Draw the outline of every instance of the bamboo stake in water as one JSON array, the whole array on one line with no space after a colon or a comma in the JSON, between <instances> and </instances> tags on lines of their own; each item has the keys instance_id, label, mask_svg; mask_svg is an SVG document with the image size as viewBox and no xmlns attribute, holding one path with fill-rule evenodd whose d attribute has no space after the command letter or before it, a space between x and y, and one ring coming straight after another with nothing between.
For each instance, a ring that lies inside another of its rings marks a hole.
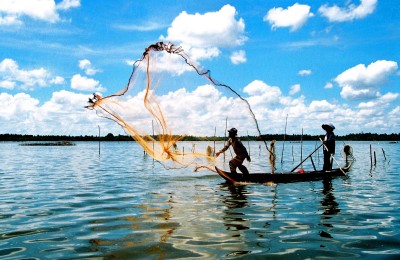
<instances>
[{"instance_id":1,"label":"bamboo stake in water","mask_svg":"<svg viewBox=\"0 0 400 260\"><path fill-rule=\"evenodd\" d=\"M287 125L288 113L286 117L285 129L284 138L282 150L281 161L282 164L283 162L284 147L285 144L286 134Z\"/></svg>"},{"instance_id":2,"label":"bamboo stake in water","mask_svg":"<svg viewBox=\"0 0 400 260\"><path fill-rule=\"evenodd\" d=\"M99 156L100 154L100 138L101 140L100 135L100 127L98 124L99 136L99 148L98 146Z\"/></svg>"},{"instance_id":3,"label":"bamboo stake in water","mask_svg":"<svg viewBox=\"0 0 400 260\"><path fill-rule=\"evenodd\" d=\"M300 155L300 159L302 162L302 152L303 138L303 129L302 127L301 142L300 140L301 144L300 142L301 146L300 149L301 147Z\"/></svg>"},{"instance_id":4,"label":"bamboo stake in water","mask_svg":"<svg viewBox=\"0 0 400 260\"><path fill-rule=\"evenodd\" d=\"M322 146L323 146L323 143L321 144L312 152L303 160L295 167L291 170L291 172L295 171L301 164L302 166L302 163L310 157Z\"/></svg>"},{"instance_id":5,"label":"bamboo stake in water","mask_svg":"<svg viewBox=\"0 0 400 260\"><path fill-rule=\"evenodd\" d=\"M212 154L213 157L215 155L216 143L216 127L215 125L214 138L214 146Z\"/></svg>"},{"instance_id":6,"label":"bamboo stake in water","mask_svg":"<svg viewBox=\"0 0 400 260\"><path fill-rule=\"evenodd\" d=\"M372 147L370 143L370 159L371 169L372 167Z\"/></svg>"},{"instance_id":7,"label":"bamboo stake in water","mask_svg":"<svg viewBox=\"0 0 400 260\"><path fill-rule=\"evenodd\" d=\"M250 157L251 154L250 145L249 141L250 137L249 139L249 134L247 130L248 142L248 148L249 152L248 153Z\"/></svg>"}]
</instances>

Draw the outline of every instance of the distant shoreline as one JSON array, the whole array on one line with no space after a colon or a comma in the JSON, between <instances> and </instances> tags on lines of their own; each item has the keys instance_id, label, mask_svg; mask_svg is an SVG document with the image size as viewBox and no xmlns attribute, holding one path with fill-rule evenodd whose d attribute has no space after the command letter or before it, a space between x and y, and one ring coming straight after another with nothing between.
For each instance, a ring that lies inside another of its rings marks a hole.
<instances>
[{"instance_id":1,"label":"distant shoreline","mask_svg":"<svg viewBox=\"0 0 400 260\"><path fill-rule=\"evenodd\" d=\"M105 136L76 136L54 135L33 135L11 134L0 134L0 141L32 142L67 141L73 142L86 141L134 141L133 137L126 135L114 135L110 133ZM297 142L302 140L305 141L315 141L324 135L297 135L269 134L258 136L242 136L240 137L242 141L260 141L264 140L268 141L273 140L280 141ZM357 141L400 141L400 133L395 134L358 133L356 134L349 134L341 136L336 135L336 140ZM186 136L181 139L181 141L222 141L226 140L226 137L210 136L206 137L194 136ZM153 137L158 140L157 136Z\"/></svg>"}]
</instances>

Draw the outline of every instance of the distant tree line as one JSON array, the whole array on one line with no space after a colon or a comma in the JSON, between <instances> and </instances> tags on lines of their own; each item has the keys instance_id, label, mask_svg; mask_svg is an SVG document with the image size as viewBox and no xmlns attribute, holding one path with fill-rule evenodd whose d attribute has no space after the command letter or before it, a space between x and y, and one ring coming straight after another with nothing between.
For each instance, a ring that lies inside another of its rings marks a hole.
<instances>
[{"instance_id":1,"label":"distant tree line","mask_svg":"<svg viewBox=\"0 0 400 260\"><path fill-rule=\"evenodd\" d=\"M126 135L114 135L109 133L105 136L90 136L86 135L76 136L54 135L32 135L10 134L0 134L0 141L14 141L23 142L28 141L32 142L39 141L133 141L133 137ZM260 141L265 140L267 141L272 140L281 141L285 140L290 142L305 141L315 141L324 135L301 135L295 134L291 135L275 134L265 134L267 135L255 136L245 136L239 137L244 141ZM336 136L336 140L357 141L400 141L400 133L396 134L395 133L389 134L363 133L359 133L355 134L354 133L341 136ZM182 141L222 141L226 139L226 137L215 137L183 136L173 136L176 137L180 137ZM158 140L159 136L153 136L154 139Z\"/></svg>"}]
</instances>

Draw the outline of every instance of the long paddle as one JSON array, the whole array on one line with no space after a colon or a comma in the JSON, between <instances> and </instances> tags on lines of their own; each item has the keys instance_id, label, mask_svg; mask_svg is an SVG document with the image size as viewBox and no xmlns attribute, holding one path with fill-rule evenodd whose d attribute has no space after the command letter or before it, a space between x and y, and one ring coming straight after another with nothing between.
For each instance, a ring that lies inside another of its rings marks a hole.
<instances>
[{"instance_id":1,"label":"long paddle","mask_svg":"<svg viewBox=\"0 0 400 260\"><path fill-rule=\"evenodd\" d=\"M320 145L311 153L303 160L294 168L291 170L291 172L295 171L300 165L304 163L304 161L305 161L315 153L323 144L323 143Z\"/></svg>"},{"instance_id":2,"label":"long paddle","mask_svg":"<svg viewBox=\"0 0 400 260\"><path fill-rule=\"evenodd\" d=\"M338 166L340 170L343 174L344 176L348 177L346 173L344 171L340 166L339 164L334 157L332 153L330 153L331 158L333 159ZM322 144L326 150L326 151L330 151L329 150L326 146L321 138L319 138L322 143Z\"/></svg>"}]
</instances>

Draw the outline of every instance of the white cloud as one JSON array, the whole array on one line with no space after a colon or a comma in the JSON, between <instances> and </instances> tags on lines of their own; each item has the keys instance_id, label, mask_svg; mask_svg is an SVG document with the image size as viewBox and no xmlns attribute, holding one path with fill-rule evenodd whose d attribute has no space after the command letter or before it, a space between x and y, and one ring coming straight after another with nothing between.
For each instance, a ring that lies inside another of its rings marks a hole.
<instances>
[{"instance_id":1,"label":"white cloud","mask_svg":"<svg viewBox=\"0 0 400 260\"><path fill-rule=\"evenodd\" d=\"M369 109L374 108L379 111L383 110L382 109L386 108L393 102L398 98L399 94L397 93L390 93L390 92L382 96L380 96L376 99L372 101L364 102L359 103L358 108L363 109Z\"/></svg>"},{"instance_id":2,"label":"white cloud","mask_svg":"<svg viewBox=\"0 0 400 260\"><path fill-rule=\"evenodd\" d=\"M309 69L303 69L305 70L300 70L298 73L298 75L303 76L307 76L312 74L312 71Z\"/></svg>"},{"instance_id":3,"label":"white cloud","mask_svg":"<svg viewBox=\"0 0 400 260\"><path fill-rule=\"evenodd\" d=\"M54 78L51 77L51 73L46 70L47 69L42 68L30 70L24 70L20 69L16 61L7 58L0 62L0 78L1 86L5 88L18 88L28 90L32 90L38 87L45 87L50 85L48 84L60 84L62 77L58 76Z\"/></svg>"},{"instance_id":4,"label":"white cloud","mask_svg":"<svg viewBox=\"0 0 400 260\"><path fill-rule=\"evenodd\" d=\"M114 28L125 31L138 31L142 32L151 31L162 29L164 29L166 26L164 24L160 24L152 21L150 21L143 24L117 24L113 25L113 29Z\"/></svg>"},{"instance_id":5,"label":"white cloud","mask_svg":"<svg viewBox=\"0 0 400 260\"><path fill-rule=\"evenodd\" d=\"M292 85L290 88L289 95L293 95L299 92L301 88L300 84L294 84L296 85Z\"/></svg>"},{"instance_id":6,"label":"white cloud","mask_svg":"<svg viewBox=\"0 0 400 260\"><path fill-rule=\"evenodd\" d=\"M246 56L246 55L245 51L241 50L233 52L230 58L232 63L235 64L245 63L247 61Z\"/></svg>"},{"instance_id":7,"label":"white cloud","mask_svg":"<svg viewBox=\"0 0 400 260\"><path fill-rule=\"evenodd\" d=\"M90 76L94 75L99 71L93 67L91 63L88 59L84 59L79 61L79 68L83 70L84 70L85 74Z\"/></svg>"},{"instance_id":8,"label":"white cloud","mask_svg":"<svg viewBox=\"0 0 400 260\"><path fill-rule=\"evenodd\" d=\"M391 75L395 75L397 71L398 67L397 63L393 61L379 60L370 64L366 67L364 64L360 64L354 67L347 70L336 77L335 80L341 88L342 86L341 96L346 99L363 99L374 98L379 95L379 89Z\"/></svg>"},{"instance_id":9,"label":"white cloud","mask_svg":"<svg viewBox=\"0 0 400 260\"><path fill-rule=\"evenodd\" d=\"M63 77L57 76L51 80L50 79L50 83L57 85L61 85L65 84L65 79Z\"/></svg>"},{"instance_id":10,"label":"white cloud","mask_svg":"<svg viewBox=\"0 0 400 260\"><path fill-rule=\"evenodd\" d=\"M308 18L313 17L313 13L310 12L310 6L306 5L303 5L296 3L294 5L287 8L286 10L281 7L275 8L270 9L266 15L264 16L263 21L268 21L273 30L280 27L290 27L290 31L295 31L300 28L307 22Z\"/></svg>"},{"instance_id":11,"label":"white cloud","mask_svg":"<svg viewBox=\"0 0 400 260\"><path fill-rule=\"evenodd\" d=\"M328 101L324 100L319 100L321 101L315 100L317 101L312 101L309 106L310 113L311 112L333 112L335 108L335 105L330 104Z\"/></svg>"},{"instance_id":12,"label":"white cloud","mask_svg":"<svg viewBox=\"0 0 400 260\"><path fill-rule=\"evenodd\" d=\"M13 15L7 15L3 17L0 11L0 26L5 25L5 26L14 25L21 25L22 23L18 18L17 16Z\"/></svg>"},{"instance_id":13,"label":"white cloud","mask_svg":"<svg viewBox=\"0 0 400 260\"><path fill-rule=\"evenodd\" d=\"M243 44L247 39L244 33L245 31L245 25L243 19L235 20L236 10L232 5L224 5L219 11L213 12L208 12L204 14L188 14L185 10L177 16L172 23L170 28L168 28L168 35L165 37L160 35L160 39L181 43L188 46L200 48L220 47L235 47Z\"/></svg>"},{"instance_id":14,"label":"white cloud","mask_svg":"<svg viewBox=\"0 0 400 260\"><path fill-rule=\"evenodd\" d=\"M57 4L56 7L57 9L62 10L68 10L72 8L75 8L80 7L80 0L63 0L63 1Z\"/></svg>"},{"instance_id":15,"label":"white cloud","mask_svg":"<svg viewBox=\"0 0 400 260\"><path fill-rule=\"evenodd\" d=\"M23 114L34 110L35 107L39 104L39 100L33 98L27 94L23 93L19 93L14 96L6 93L0 93L0 118L5 120L9 120L13 119L17 120L20 118L24 118ZM8 125L6 124L0 124L3 125Z\"/></svg>"},{"instance_id":16,"label":"white cloud","mask_svg":"<svg viewBox=\"0 0 400 260\"><path fill-rule=\"evenodd\" d=\"M285 123L285 116L289 115L287 133L299 133L303 127L306 134L317 134L321 132L320 124L333 121L339 134L363 131L373 131L380 128L384 132L392 132L399 124L400 120L398 116L399 107L390 108L398 100L399 93L388 93L373 101L362 103L357 107L350 108L348 105L331 103L327 100L315 100L307 103L304 96L295 99L283 95L279 87L273 87L261 81L254 81L247 85L244 89L263 133L282 133ZM123 133L119 125L98 116L92 111L86 110L82 107L87 104L88 96L63 90L54 93L50 99L41 105L38 100L25 93L13 95L5 93L0 93L0 123L3 132L16 133L43 134L68 134L77 135L97 133L97 125L102 125L106 132ZM157 97L168 125L173 133L201 135L213 135L215 125L219 136L224 134L226 117L228 119L228 127L239 127L242 132L248 129L250 134L256 134L254 124L247 108L239 98L224 92L214 86L207 84L199 86L190 92L184 88L173 90ZM133 119L138 127L145 127L149 134L151 130L151 119L143 106L143 91L132 96L126 96L124 105L130 105L123 118ZM385 114L382 109L391 109L388 115L390 119L385 121ZM352 124L347 124L351 120Z\"/></svg>"},{"instance_id":17,"label":"white cloud","mask_svg":"<svg viewBox=\"0 0 400 260\"><path fill-rule=\"evenodd\" d=\"M279 87L269 85L262 81L258 80L254 80L246 86L244 87L243 92L248 94L250 96L248 99L249 103L256 108L257 106L268 107L278 104L280 102L284 102L282 98L282 93Z\"/></svg>"},{"instance_id":18,"label":"white cloud","mask_svg":"<svg viewBox=\"0 0 400 260\"><path fill-rule=\"evenodd\" d=\"M62 10L67 10L73 7L77 7L81 4L79 0L65 0L56 5L55 0L2 0L0 2L0 25L9 25L22 24L22 18L25 16L35 20L39 20L52 23L58 22L60 19L59 12L58 14L57 9Z\"/></svg>"},{"instance_id":19,"label":"white cloud","mask_svg":"<svg viewBox=\"0 0 400 260\"><path fill-rule=\"evenodd\" d=\"M11 90L12 88L13 90L16 84L14 81L6 80L4 80L0 82L0 88L10 89Z\"/></svg>"},{"instance_id":20,"label":"white cloud","mask_svg":"<svg viewBox=\"0 0 400 260\"><path fill-rule=\"evenodd\" d=\"M45 102L41 105L38 100L25 93L20 93L13 95L5 93L0 93L0 118L1 132L6 133L35 134L51 134L80 135L84 134L95 135L98 133L98 125L110 132L122 133L121 129L103 118L99 118L95 113L84 108L89 96L63 90L58 92L54 92L49 100Z\"/></svg>"},{"instance_id":21,"label":"white cloud","mask_svg":"<svg viewBox=\"0 0 400 260\"><path fill-rule=\"evenodd\" d=\"M346 1L347 3L346 7L341 8L336 5L331 6L325 5L321 6L319 9L320 14L325 17L331 22L340 22L351 21L355 19L360 19L374 12L377 5L378 0L360 0L361 4L357 6L350 1Z\"/></svg>"},{"instance_id":22,"label":"white cloud","mask_svg":"<svg viewBox=\"0 0 400 260\"><path fill-rule=\"evenodd\" d=\"M71 79L71 88L74 89L83 91L100 92L107 90L100 84L100 82L91 78L85 77L87 76L82 76L79 74L75 74Z\"/></svg>"},{"instance_id":23,"label":"white cloud","mask_svg":"<svg viewBox=\"0 0 400 260\"><path fill-rule=\"evenodd\" d=\"M327 82L324 87L324 89L329 89L333 88L333 84L331 82Z\"/></svg>"},{"instance_id":24,"label":"white cloud","mask_svg":"<svg viewBox=\"0 0 400 260\"><path fill-rule=\"evenodd\" d=\"M182 46L185 52L189 55L192 62L198 63L202 60L211 59L217 57L221 54L221 48L231 48L243 45L248 38L245 35L245 25L242 18L236 19L237 12L233 6L227 4L218 11L213 12L189 14L183 10L174 20L168 30L167 36L160 35L161 41L169 41ZM176 69L175 73L179 75L188 70L187 66L171 67L169 63L163 64L159 61L157 66L170 70ZM245 61L245 53L240 51L233 54L230 58L234 65ZM167 58L162 59L167 60Z\"/></svg>"}]
</instances>

